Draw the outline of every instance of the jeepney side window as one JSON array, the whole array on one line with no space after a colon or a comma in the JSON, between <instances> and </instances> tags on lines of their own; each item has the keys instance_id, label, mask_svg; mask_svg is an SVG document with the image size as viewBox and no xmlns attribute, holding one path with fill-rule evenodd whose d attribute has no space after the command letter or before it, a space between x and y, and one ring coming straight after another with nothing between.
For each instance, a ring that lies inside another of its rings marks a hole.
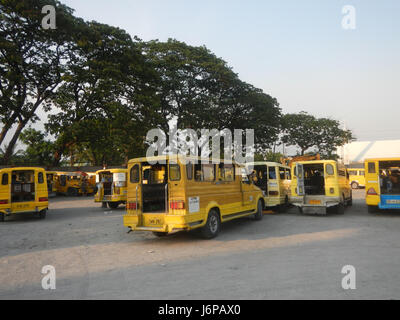
<instances>
[{"instance_id":1,"label":"jeepney side window","mask_svg":"<svg viewBox=\"0 0 400 320\"><path fill-rule=\"evenodd\" d=\"M368 165L368 172L371 173L376 173L376 169L375 164L374 162L369 162Z\"/></svg>"},{"instance_id":2,"label":"jeepney side window","mask_svg":"<svg viewBox=\"0 0 400 320\"><path fill-rule=\"evenodd\" d=\"M365 172L366 171L362 170L360 171L359 172L360 177L361 176L365 176Z\"/></svg>"},{"instance_id":3,"label":"jeepney side window","mask_svg":"<svg viewBox=\"0 0 400 320\"><path fill-rule=\"evenodd\" d=\"M179 181L181 177L180 176L180 168L179 164L170 164L169 167L169 176L171 181Z\"/></svg>"},{"instance_id":4,"label":"jeepney side window","mask_svg":"<svg viewBox=\"0 0 400 320\"><path fill-rule=\"evenodd\" d=\"M39 172L38 175L38 183L42 184L44 181L43 173L41 172Z\"/></svg>"},{"instance_id":5,"label":"jeepney side window","mask_svg":"<svg viewBox=\"0 0 400 320\"><path fill-rule=\"evenodd\" d=\"M140 165L136 164L131 168L130 173L130 182L133 183L138 183L139 181L139 166Z\"/></svg>"},{"instance_id":6,"label":"jeepney side window","mask_svg":"<svg viewBox=\"0 0 400 320\"><path fill-rule=\"evenodd\" d=\"M221 179L222 181L226 181L229 182L234 181L235 177L235 175L234 166L231 164L227 164L223 163L220 165Z\"/></svg>"},{"instance_id":7,"label":"jeepney side window","mask_svg":"<svg viewBox=\"0 0 400 320\"><path fill-rule=\"evenodd\" d=\"M215 165L213 164L195 164L195 181L204 182L210 182L215 181Z\"/></svg>"},{"instance_id":8,"label":"jeepney side window","mask_svg":"<svg viewBox=\"0 0 400 320\"><path fill-rule=\"evenodd\" d=\"M2 185L7 185L8 183L8 173L3 173L2 178Z\"/></svg>"}]
</instances>

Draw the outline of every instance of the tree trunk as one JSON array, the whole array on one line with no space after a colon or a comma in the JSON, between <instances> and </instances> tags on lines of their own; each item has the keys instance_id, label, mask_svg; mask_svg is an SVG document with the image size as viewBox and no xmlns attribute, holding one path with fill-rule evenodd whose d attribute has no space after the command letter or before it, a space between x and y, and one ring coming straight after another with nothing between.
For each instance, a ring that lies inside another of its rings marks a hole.
<instances>
[{"instance_id":1,"label":"tree trunk","mask_svg":"<svg viewBox=\"0 0 400 320\"><path fill-rule=\"evenodd\" d=\"M13 150L18 139L20 134L25 126L27 122L27 120L25 120L19 122L16 130L5 152L3 159L3 163L6 165L11 164L9 163L13 152Z\"/></svg>"},{"instance_id":2,"label":"tree trunk","mask_svg":"<svg viewBox=\"0 0 400 320\"><path fill-rule=\"evenodd\" d=\"M16 113L12 113L14 114L9 118L4 126L1 131L0 136L0 147L3 142L9 129L11 128L14 123L16 119L17 118Z\"/></svg>"}]
</instances>

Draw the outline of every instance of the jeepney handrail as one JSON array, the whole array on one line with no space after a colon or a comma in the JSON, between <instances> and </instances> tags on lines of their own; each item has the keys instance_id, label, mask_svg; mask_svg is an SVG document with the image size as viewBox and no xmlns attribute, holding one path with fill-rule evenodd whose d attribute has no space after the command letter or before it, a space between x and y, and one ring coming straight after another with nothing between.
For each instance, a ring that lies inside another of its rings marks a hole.
<instances>
[{"instance_id":1,"label":"jeepney handrail","mask_svg":"<svg viewBox=\"0 0 400 320\"><path fill-rule=\"evenodd\" d=\"M136 214L138 214L138 189L139 185L136 185L136 191L135 189L136 193Z\"/></svg>"},{"instance_id":2,"label":"jeepney handrail","mask_svg":"<svg viewBox=\"0 0 400 320\"><path fill-rule=\"evenodd\" d=\"M168 182L167 182L164 188L165 190L165 207L166 213L169 213L168 198Z\"/></svg>"}]
</instances>

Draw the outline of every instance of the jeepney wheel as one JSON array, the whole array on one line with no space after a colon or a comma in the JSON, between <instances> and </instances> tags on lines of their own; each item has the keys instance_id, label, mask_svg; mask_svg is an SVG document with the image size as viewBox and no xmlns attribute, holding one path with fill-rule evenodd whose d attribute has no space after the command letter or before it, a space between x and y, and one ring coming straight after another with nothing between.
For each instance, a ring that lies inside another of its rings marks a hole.
<instances>
[{"instance_id":1,"label":"jeepney wheel","mask_svg":"<svg viewBox=\"0 0 400 320\"><path fill-rule=\"evenodd\" d=\"M378 213L379 211L379 210L378 206L368 205L368 212L371 213Z\"/></svg>"},{"instance_id":2,"label":"jeepney wheel","mask_svg":"<svg viewBox=\"0 0 400 320\"><path fill-rule=\"evenodd\" d=\"M259 200L257 206L257 211L254 215L255 220L261 220L263 217L263 204L261 200Z\"/></svg>"},{"instance_id":3,"label":"jeepney wheel","mask_svg":"<svg viewBox=\"0 0 400 320\"><path fill-rule=\"evenodd\" d=\"M351 191L350 198L347 202L347 206L352 206L353 204L353 200L352 193Z\"/></svg>"},{"instance_id":4,"label":"jeepney wheel","mask_svg":"<svg viewBox=\"0 0 400 320\"><path fill-rule=\"evenodd\" d=\"M41 219L45 219L46 217L46 210L41 210L39 213L39 218Z\"/></svg>"},{"instance_id":5,"label":"jeepney wheel","mask_svg":"<svg viewBox=\"0 0 400 320\"><path fill-rule=\"evenodd\" d=\"M159 237L163 237L167 236L168 233L166 232L158 232L154 231L152 232L155 236Z\"/></svg>"},{"instance_id":6,"label":"jeepney wheel","mask_svg":"<svg viewBox=\"0 0 400 320\"><path fill-rule=\"evenodd\" d=\"M337 214L342 214L340 215L344 214L345 210L345 207L343 203L340 203L334 207L334 213Z\"/></svg>"},{"instance_id":7,"label":"jeepney wheel","mask_svg":"<svg viewBox=\"0 0 400 320\"><path fill-rule=\"evenodd\" d=\"M5 214L1 212L0 215L0 222L4 222L5 220Z\"/></svg>"},{"instance_id":8,"label":"jeepney wheel","mask_svg":"<svg viewBox=\"0 0 400 320\"><path fill-rule=\"evenodd\" d=\"M359 185L357 182L352 182L351 184L351 188L354 189L358 189Z\"/></svg>"},{"instance_id":9,"label":"jeepney wheel","mask_svg":"<svg viewBox=\"0 0 400 320\"><path fill-rule=\"evenodd\" d=\"M221 224L220 217L218 213L215 209L211 209L208 215L207 221L205 225L201 228L201 231L203 238L207 239L211 239L217 236L220 230Z\"/></svg>"},{"instance_id":10,"label":"jeepney wheel","mask_svg":"<svg viewBox=\"0 0 400 320\"><path fill-rule=\"evenodd\" d=\"M115 209L119 206L119 202L108 202L108 207L112 209Z\"/></svg>"},{"instance_id":11,"label":"jeepney wheel","mask_svg":"<svg viewBox=\"0 0 400 320\"><path fill-rule=\"evenodd\" d=\"M302 207L298 207L299 214L303 214L303 208Z\"/></svg>"}]
</instances>

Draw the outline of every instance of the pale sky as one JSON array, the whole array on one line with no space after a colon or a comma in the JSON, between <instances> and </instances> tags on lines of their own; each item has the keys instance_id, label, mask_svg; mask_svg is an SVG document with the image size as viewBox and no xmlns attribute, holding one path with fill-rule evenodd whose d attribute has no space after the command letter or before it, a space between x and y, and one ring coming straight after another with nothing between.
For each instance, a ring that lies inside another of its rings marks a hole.
<instances>
[{"instance_id":1,"label":"pale sky","mask_svg":"<svg viewBox=\"0 0 400 320\"><path fill-rule=\"evenodd\" d=\"M284 113L306 111L317 116L328 116L345 122L347 127L353 130L358 140L400 139L400 40L400 1L396 0L300 0L254 0L242 1L234 0L204 1L180 0L149 0L145 1L121 0L110 1L102 0L61 0L67 5L75 9L75 15L88 20L93 20L125 29L131 36L135 35L144 40L158 39L162 41L172 38L197 46L204 45L218 56L224 59L243 80L260 88L278 100ZM352 5L356 10L356 30L346 30L342 28L342 9L343 5Z\"/></svg>"}]
</instances>

